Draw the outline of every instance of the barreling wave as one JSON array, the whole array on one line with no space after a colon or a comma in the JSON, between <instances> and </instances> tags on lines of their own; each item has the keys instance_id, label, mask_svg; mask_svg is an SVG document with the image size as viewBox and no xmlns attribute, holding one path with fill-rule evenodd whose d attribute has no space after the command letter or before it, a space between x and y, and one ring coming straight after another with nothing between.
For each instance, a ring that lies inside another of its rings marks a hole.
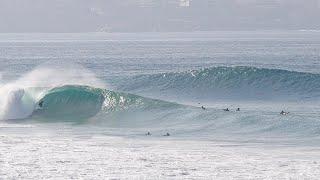
<instances>
[{"instance_id":1,"label":"barreling wave","mask_svg":"<svg viewBox=\"0 0 320 180\"><path fill-rule=\"evenodd\" d=\"M104 89L87 86L73 85L65 85L65 86L50 88L38 88L16 89L13 90L8 93L8 100L5 107L6 111L4 111L2 116L5 119L21 119L33 117L45 119L68 120L76 120L87 119L95 116L96 114L101 113L107 114L113 112L137 109L141 111L156 108L176 106L178 104L153 99L145 98L131 94L116 92ZM32 94L36 91L40 94L40 98L35 98Z\"/></svg>"},{"instance_id":2,"label":"barreling wave","mask_svg":"<svg viewBox=\"0 0 320 180\"><path fill-rule=\"evenodd\" d=\"M28 88L2 88L6 93L1 92L0 119L27 119L52 122L63 121L97 123L109 128L123 128L135 133L137 129L150 130L159 134L165 131L171 132L178 136L192 136L217 137L221 135L248 135L254 137L258 134L269 136L276 134L282 134L278 137L289 135L303 137L320 136L320 128L319 115L310 111L291 112L286 116L281 116L278 111L269 110L265 111L248 109L238 112L233 108L228 112L213 108L202 109L198 107L183 105L165 101L148 98L132 94L109 90L92 86L78 85L64 85L51 88L38 87ZM131 91L146 91L152 94L159 92L172 92L178 94L190 96L202 95L206 97L222 97L223 93L229 96L236 95L242 98L254 96L259 92L259 96L266 98L270 95L282 95L287 99L290 94L297 98L317 97L320 84L320 75L298 72L293 72L282 70L241 67L217 67L193 71L174 73L167 73L152 75L145 75L134 77L127 81L122 82L122 88ZM114 134L125 132L117 130Z\"/></svg>"},{"instance_id":3,"label":"barreling wave","mask_svg":"<svg viewBox=\"0 0 320 180\"><path fill-rule=\"evenodd\" d=\"M256 99L261 100L286 100L309 99L320 98L320 74L315 74L275 69L268 69L252 67L213 67L204 69L181 72L166 73L147 75L141 75L133 77L130 77L130 80L122 80L117 86L119 90L146 95L157 95L162 98L168 96L171 98L176 97L200 99L206 99L215 100L219 99L224 100L252 100Z\"/></svg>"},{"instance_id":4,"label":"barreling wave","mask_svg":"<svg viewBox=\"0 0 320 180\"><path fill-rule=\"evenodd\" d=\"M259 134L269 136L275 134L301 136L302 135L306 137L315 136L319 136L320 128L320 124L318 120L319 116L302 116L298 114L293 114L286 117L280 116L277 112L273 113L267 113L262 115L261 112L249 111L242 113L231 109L231 113L216 109L207 109L205 111L198 107L188 106L154 99L146 98L140 96L87 86L71 85L66 85L49 89L35 88L13 90L10 94L10 100L7 105L7 115L8 119L31 119L39 121L59 122L61 121L84 122L96 122L106 127L115 128L123 128L130 129L134 134L134 129L148 129L160 133L164 130L169 131L183 137L189 136L206 137L225 135L235 135L236 138L239 134L246 135L255 135ZM33 99L33 94L37 91L41 91L41 98ZM112 131L113 135L123 135L123 131Z\"/></svg>"},{"instance_id":5,"label":"barreling wave","mask_svg":"<svg viewBox=\"0 0 320 180\"><path fill-rule=\"evenodd\" d=\"M50 90L45 94L43 98L41 98L37 104L38 108L35 112L36 115L41 116L47 118L72 119L84 119L89 118L93 116L99 112L104 101L104 97L101 89L94 88L85 86L64 86L60 87L57 87Z\"/></svg>"}]
</instances>

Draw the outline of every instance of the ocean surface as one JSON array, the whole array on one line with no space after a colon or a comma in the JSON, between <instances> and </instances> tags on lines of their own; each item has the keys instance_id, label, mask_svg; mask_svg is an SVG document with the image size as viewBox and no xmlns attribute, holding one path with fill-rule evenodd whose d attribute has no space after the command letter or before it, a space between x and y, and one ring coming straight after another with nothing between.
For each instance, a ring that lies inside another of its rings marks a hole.
<instances>
[{"instance_id":1,"label":"ocean surface","mask_svg":"<svg viewBox=\"0 0 320 180\"><path fill-rule=\"evenodd\" d=\"M264 31L168 33L95 33L71 34L0 34L0 179L199 179L320 179L320 31L300 31ZM281 110L289 113L285 115L280 115ZM224 111L227 107L231 111Z\"/></svg>"}]
</instances>

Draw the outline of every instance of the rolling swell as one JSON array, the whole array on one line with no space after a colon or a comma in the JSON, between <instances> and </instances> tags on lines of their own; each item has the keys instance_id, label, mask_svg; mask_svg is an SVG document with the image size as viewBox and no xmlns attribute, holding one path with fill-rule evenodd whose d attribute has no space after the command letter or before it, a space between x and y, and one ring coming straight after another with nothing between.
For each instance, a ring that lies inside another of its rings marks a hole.
<instances>
[{"instance_id":1,"label":"rolling swell","mask_svg":"<svg viewBox=\"0 0 320 180\"><path fill-rule=\"evenodd\" d=\"M274 101L279 100L289 100L314 99L320 97L320 74L315 74L275 69L269 69L250 67L213 67L204 69L181 72L166 73L147 75L141 75L133 77L130 77L130 80L123 80L116 84L119 90L146 95L156 95L161 98L170 97L168 98L195 99L218 100L270 100Z\"/></svg>"}]
</instances>

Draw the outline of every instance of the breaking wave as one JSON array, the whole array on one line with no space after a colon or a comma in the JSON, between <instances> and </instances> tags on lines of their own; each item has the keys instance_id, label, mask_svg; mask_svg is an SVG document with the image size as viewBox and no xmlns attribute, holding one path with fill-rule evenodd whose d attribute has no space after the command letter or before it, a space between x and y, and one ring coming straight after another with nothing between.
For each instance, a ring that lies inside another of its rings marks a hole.
<instances>
[{"instance_id":1,"label":"breaking wave","mask_svg":"<svg viewBox=\"0 0 320 180\"><path fill-rule=\"evenodd\" d=\"M0 120L23 119L54 122L65 121L97 123L109 128L122 128L112 134L125 133L121 130L129 130L134 131L138 129L149 130L157 132L169 131L177 136L217 137L221 135L232 135L239 136L263 134L261 137L270 136L281 133L280 137L290 135L302 137L320 136L320 124L318 113L310 108L300 110L302 106L298 106L297 110L284 117L279 114L279 108L275 111L271 109L245 109L238 112L232 106L229 113L217 108L208 108L204 110L199 106L190 106L167 101L148 98L132 94L132 92L149 93L153 95L159 93L179 95L185 98L189 97L224 98L255 99L273 97L288 99L293 97L297 99L319 98L320 80L320 75L306 73L272 69L263 69L247 67L218 67L178 73L167 73L151 75L143 75L134 77L129 80L121 80L117 90L113 91L83 82L72 84L51 83L50 88L37 83L22 87L9 85L0 87ZM119 89L131 92L127 93L120 92Z\"/></svg>"},{"instance_id":2,"label":"breaking wave","mask_svg":"<svg viewBox=\"0 0 320 180\"><path fill-rule=\"evenodd\" d=\"M57 118L64 119L73 118L82 119L89 118L93 116L99 112L101 108L104 101L104 97L101 90L99 89L83 86L63 86L61 87L57 87L50 90L45 94L43 98L41 98L37 104L37 108L36 114L48 118Z\"/></svg>"},{"instance_id":3,"label":"breaking wave","mask_svg":"<svg viewBox=\"0 0 320 180\"><path fill-rule=\"evenodd\" d=\"M170 107L177 104L163 101L145 98L131 94L116 92L104 89L87 86L77 85L63 85L65 86L50 88L38 88L16 89L13 90L8 93L7 103L5 107L6 111L2 112L4 119L21 119L35 117L49 119L57 119L62 120L66 119L71 120L87 119L92 117L99 113L107 113L128 110L138 109L142 111L154 108L160 109L162 107ZM33 95L36 91L40 98L32 99Z\"/></svg>"}]
</instances>

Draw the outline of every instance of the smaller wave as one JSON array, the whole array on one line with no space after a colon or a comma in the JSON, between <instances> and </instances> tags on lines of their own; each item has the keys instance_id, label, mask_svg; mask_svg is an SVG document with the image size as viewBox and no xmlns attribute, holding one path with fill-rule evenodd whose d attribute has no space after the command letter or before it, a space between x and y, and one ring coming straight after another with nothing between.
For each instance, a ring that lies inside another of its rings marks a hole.
<instances>
[{"instance_id":1,"label":"smaller wave","mask_svg":"<svg viewBox=\"0 0 320 180\"><path fill-rule=\"evenodd\" d=\"M316 99L320 97L320 74L315 74L275 69L269 69L250 67L214 67L204 69L181 72L166 73L146 75L141 75L122 80L116 85L119 90L144 95L160 98L178 98L190 100L195 99L218 100L270 100L274 101L283 100L305 100Z\"/></svg>"}]
</instances>

